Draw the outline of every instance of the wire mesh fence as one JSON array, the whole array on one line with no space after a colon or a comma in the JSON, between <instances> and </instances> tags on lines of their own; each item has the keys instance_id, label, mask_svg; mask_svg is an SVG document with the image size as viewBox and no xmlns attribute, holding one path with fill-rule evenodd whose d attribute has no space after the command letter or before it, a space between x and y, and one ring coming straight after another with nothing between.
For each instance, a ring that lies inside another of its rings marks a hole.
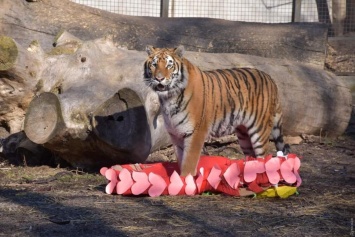
<instances>
[{"instance_id":1,"label":"wire mesh fence","mask_svg":"<svg viewBox=\"0 0 355 237\"><path fill-rule=\"evenodd\" d=\"M265 22L269 23L278 22L287 22L291 20L292 6L292 2L276 1L280 3L273 4L275 3L267 4L271 1L262 1L258 2L245 0L236 1L230 0L226 1L220 0L214 0L208 1L198 0L189 2L185 1L173 1L169 6L169 16L174 17L206 17L240 21L259 22Z\"/></svg>"},{"instance_id":2,"label":"wire mesh fence","mask_svg":"<svg viewBox=\"0 0 355 237\"><path fill-rule=\"evenodd\" d=\"M74 2L92 7L97 8L115 13L120 14L136 16L146 16L159 17L161 8L161 0L104 0L71 0Z\"/></svg>"},{"instance_id":3,"label":"wire mesh fence","mask_svg":"<svg viewBox=\"0 0 355 237\"><path fill-rule=\"evenodd\" d=\"M355 0L196 0L192 1L184 0L71 0L75 2L119 14L138 16L147 16L158 17L162 16L173 17L205 17L239 21L273 23L285 23L294 21L307 22L321 22L328 23L331 27L328 35L342 35L342 34L355 31Z\"/></svg>"}]
</instances>

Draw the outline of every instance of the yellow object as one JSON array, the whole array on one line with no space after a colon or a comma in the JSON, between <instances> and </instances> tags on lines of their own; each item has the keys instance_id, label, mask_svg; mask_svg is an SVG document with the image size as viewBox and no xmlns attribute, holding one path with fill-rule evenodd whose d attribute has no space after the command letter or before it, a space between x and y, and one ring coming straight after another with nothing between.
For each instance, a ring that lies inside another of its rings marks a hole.
<instances>
[{"instance_id":1,"label":"yellow object","mask_svg":"<svg viewBox=\"0 0 355 237\"><path fill-rule=\"evenodd\" d=\"M275 197L286 198L296 193L297 193L297 187L285 186L281 186L279 187L272 187L258 194L257 193L257 197Z\"/></svg>"}]
</instances>

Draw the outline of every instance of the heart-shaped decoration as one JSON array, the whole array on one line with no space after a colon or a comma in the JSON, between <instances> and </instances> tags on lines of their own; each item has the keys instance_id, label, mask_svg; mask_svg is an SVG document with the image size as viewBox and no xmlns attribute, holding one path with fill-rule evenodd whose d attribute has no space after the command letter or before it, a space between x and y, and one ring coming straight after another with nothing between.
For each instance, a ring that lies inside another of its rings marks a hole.
<instances>
[{"instance_id":1,"label":"heart-shaped decoration","mask_svg":"<svg viewBox=\"0 0 355 237\"><path fill-rule=\"evenodd\" d=\"M295 157L294 160L294 170L297 171L301 168L300 167L301 163L299 158L297 157Z\"/></svg>"},{"instance_id":2,"label":"heart-shaped decoration","mask_svg":"<svg viewBox=\"0 0 355 237\"><path fill-rule=\"evenodd\" d=\"M163 192L167 186L167 185L164 179L159 175L155 174L152 172L150 173L149 174L148 178L149 182L153 185L149 188L148 192L149 196L154 197L160 196Z\"/></svg>"},{"instance_id":3,"label":"heart-shaped decoration","mask_svg":"<svg viewBox=\"0 0 355 237\"><path fill-rule=\"evenodd\" d=\"M132 174L133 179L135 182L132 186L131 188L132 194L137 195L139 195L146 191L149 187L150 185L147 174L143 172L139 172L133 171Z\"/></svg>"},{"instance_id":4,"label":"heart-shaped decoration","mask_svg":"<svg viewBox=\"0 0 355 237\"><path fill-rule=\"evenodd\" d=\"M100 174L103 176L105 176L105 174L108 169L107 167L102 167L100 170Z\"/></svg>"},{"instance_id":5,"label":"heart-shaped decoration","mask_svg":"<svg viewBox=\"0 0 355 237\"><path fill-rule=\"evenodd\" d=\"M270 183L275 185L279 183L280 179L280 175L279 175L278 171L280 168L280 159L278 158L271 158L265 163L265 167L266 173Z\"/></svg>"},{"instance_id":6,"label":"heart-shaped decoration","mask_svg":"<svg viewBox=\"0 0 355 237\"><path fill-rule=\"evenodd\" d=\"M188 195L194 195L196 191L196 187L193 176L190 174L186 176L185 181L186 185L185 189L185 193Z\"/></svg>"},{"instance_id":7,"label":"heart-shaped decoration","mask_svg":"<svg viewBox=\"0 0 355 237\"><path fill-rule=\"evenodd\" d=\"M282 163L280 168L281 174L283 178L287 183L292 184L296 182L297 180L297 178L293 171L295 163L295 159L291 158L289 158Z\"/></svg>"},{"instance_id":8,"label":"heart-shaped decoration","mask_svg":"<svg viewBox=\"0 0 355 237\"><path fill-rule=\"evenodd\" d=\"M107 194L112 194L114 190L117 183L117 177L116 173L113 169L109 168L111 169L107 169L105 173L105 177L110 181L106 186L105 190Z\"/></svg>"},{"instance_id":9,"label":"heart-shaped decoration","mask_svg":"<svg viewBox=\"0 0 355 237\"><path fill-rule=\"evenodd\" d=\"M244 172L244 180L247 182L251 182L255 180L257 176L257 173L261 173L265 172L265 167L264 162L257 160L250 160L252 161L248 161L245 163Z\"/></svg>"},{"instance_id":10,"label":"heart-shaped decoration","mask_svg":"<svg viewBox=\"0 0 355 237\"><path fill-rule=\"evenodd\" d=\"M232 163L227 169L223 175L225 179L231 188L237 189L239 185L240 179L239 174L240 176L240 171L238 166L237 163Z\"/></svg>"},{"instance_id":11,"label":"heart-shaped decoration","mask_svg":"<svg viewBox=\"0 0 355 237\"><path fill-rule=\"evenodd\" d=\"M180 177L176 171L174 171L170 178L170 183L168 187L168 193L171 195L178 195L184 184Z\"/></svg>"},{"instance_id":12,"label":"heart-shaped decoration","mask_svg":"<svg viewBox=\"0 0 355 237\"><path fill-rule=\"evenodd\" d=\"M220 175L222 171L221 170L218 166L214 165L216 166L213 166L208 177L207 176L207 180L211 186L215 189L217 189L218 186L221 180Z\"/></svg>"},{"instance_id":13,"label":"heart-shaped decoration","mask_svg":"<svg viewBox=\"0 0 355 237\"><path fill-rule=\"evenodd\" d=\"M116 192L117 190L117 194L123 194L133 185L133 181L131 175L131 173L125 168L124 168L120 171L119 176L120 181L117 183Z\"/></svg>"},{"instance_id":14,"label":"heart-shaped decoration","mask_svg":"<svg viewBox=\"0 0 355 237\"><path fill-rule=\"evenodd\" d=\"M296 177L297 182L296 186L299 187L301 185L302 181L302 180L299 174L299 171L301 163L299 158L297 157L293 158L295 159L294 168L294 173Z\"/></svg>"},{"instance_id":15,"label":"heart-shaped decoration","mask_svg":"<svg viewBox=\"0 0 355 237\"><path fill-rule=\"evenodd\" d=\"M198 178L196 180L196 185L199 193L202 193L202 186L204 178L204 169L202 166L199 171Z\"/></svg>"}]
</instances>

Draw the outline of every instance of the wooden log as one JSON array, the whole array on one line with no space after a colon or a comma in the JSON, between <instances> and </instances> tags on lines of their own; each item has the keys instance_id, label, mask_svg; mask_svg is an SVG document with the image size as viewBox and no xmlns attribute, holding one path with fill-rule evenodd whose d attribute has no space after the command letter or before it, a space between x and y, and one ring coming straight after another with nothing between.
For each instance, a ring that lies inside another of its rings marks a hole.
<instances>
[{"instance_id":1,"label":"wooden log","mask_svg":"<svg viewBox=\"0 0 355 237\"><path fill-rule=\"evenodd\" d=\"M117 48L110 37L90 41L81 41L77 44L58 44L63 49L48 54L43 61L44 66L35 91L39 96L32 101L27 112L24 129L29 138L36 143L42 143L47 147L58 153L72 164L79 166L107 165L116 163L141 162L145 160L150 152L170 143L160 113L157 95L145 86L142 78L144 62L147 56L145 52ZM186 57L194 63L204 69L240 67L255 67L263 70L273 77L279 88L284 111L284 121L285 135L293 135L310 134L328 136L337 136L343 133L350 119L351 105L350 91L333 75L312 65L277 59L267 59L255 56L236 54L219 54L187 52ZM68 42L61 37L69 37L66 33L58 37L63 42ZM71 50L64 50L67 46Z\"/></svg>"},{"instance_id":2,"label":"wooden log","mask_svg":"<svg viewBox=\"0 0 355 237\"><path fill-rule=\"evenodd\" d=\"M53 42L53 37L63 28L72 34L84 40L93 40L109 33L113 35L114 42L131 49L144 50L146 45L155 45L161 47L173 47L177 45L184 45L187 50L200 52L227 53L239 53L272 58L279 58L315 64L323 67L325 58L327 35L327 25L318 23L303 23L269 24L241 22L203 18L164 18L128 16L115 14L77 4L67 0L60 1L52 0L46 0L31 2L23 0L2 0L0 4L0 28L4 34L12 37L22 45L28 45L31 39L37 39L46 51L51 49Z\"/></svg>"},{"instance_id":3,"label":"wooden log","mask_svg":"<svg viewBox=\"0 0 355 237\"><path fill-rule=\"evenodd\" d=\"M76 166L85 167L111 165L115 163L142 162L147 158L150 152L170 144L169 136L165 131L162 119L159 113L159 102L156 94L144 86L142 78L142 69L132 71L129 66L137 58L135 54L141 54L140 60L144 60L142 52L133 52L132 58L128 57L126 51L122 49L118 50L110 37L86 42L82 42L66 32L62 32L57 41L57 46L47 56L44 62L47 66L41 73L37 88L38 97L34 98L27 111L24 127L27 136L34 142L41 144L57 153L68 162Z\"/></svg>"},{"instance_id":4,"label":"wooden log","mask_svg":"<svg viewBox=\"0 0 355 237\"><path fill-rule=\"evenodd\" d=\"M234 67L255 67L268 73L275 81L278 87L282 103L284 118L284 135L297 136L303 134L311 134L320 136L336 137L342 134L347 127L349 122L352 108L352 100L350 90L341 80L333 74L310 64L299 63L285 60L273 59L267 59L254 56L250 56L230 54L213 54L213 55L201 53L200 54L192 53L190 57L192 62L206 70L215 69L219 67L227 68Z\"/></svg>"},{"instance_id":5,"label":"wooden log","mask_svg":"<svg viewBox=\"0 0 355 237\"><path fill-rule=\"evenodd\" d=\"M21 131L25 112L34 94L33 91L36 85L42 65L44 54L36 41L32 42L30 46L26 49L9 37L5 36L0 36L0 109L1 107L0 116L0 124L11 134Z\"/></svg>"},{"instance_id":6,"label":"wooden log","mask_svg":"<svg viewBox=\"0 0 355 237\"><path fill-rule=\"evenodd\" d=\"M56 94L49 92L42 93L32 101L27 112L25 122L25 131L28 138L36 143L43 144L47 148L54 151L71 164L75 166L89 168L87 167L108 166L117 163L121 163L144 162L151 150L151 135L144 106L136 93L129 89L124 89L120 90L112 97L96 108L87 103L84 108L78 109L77 107L80 102L80 97L95 100L95 98L88 98L84 88L79 92L70 96L75 100L67 100L60 94ZM63 110L70 114L64 121ZM167 136L167 133L159 133L163 136ZM169 144L167 138L164 145Z\"/></svg>"}]
</instances>

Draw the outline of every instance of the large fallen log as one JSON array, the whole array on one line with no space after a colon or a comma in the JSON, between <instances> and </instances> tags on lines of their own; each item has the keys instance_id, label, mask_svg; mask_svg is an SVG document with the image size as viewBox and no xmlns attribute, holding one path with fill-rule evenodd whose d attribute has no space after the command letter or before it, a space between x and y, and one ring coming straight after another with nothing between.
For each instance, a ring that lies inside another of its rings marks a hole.
<instances>
[{"instance_id":1,"label":"large fallen log","mask_svg":"<svg viewBox=\"0 0 355 237\"><path fill-rule=\"evenodd\" d=\"M18 44L12 39L8 37L0 37L0 109L1 107L0 116L0 124L6 129L9 134L12 134L21 131L23 118L25 114L25 111L32 99L34 95L33 91L36 86L39 75L36 73L40 73L43 69L41 68L43 64L44 54L42 50L38 46L38 44L34 43L27 49Z\"/></svg>"},{"instance_id":2,"label":"large fallen log","mask_svg":"<svg viewBox=\"0 0 355 237\"><path fill-rule=\"evenodd\" d=\"M11 55L12 60L5 69L1 71L2 81L11 81L15 78L24 77L16 87L23 94L17 93L18 98L7 106L22 108L23 112L27 110L24 126L25 133L33 142L42 144L60 155L72 164L78 166L93 166L127 162L143 162L151 152L170 143L160 114L157 95L144 85L142 78L143 70L143 63L147 57L145 52L117 48L110 37L89 41L82 41L64 31L57 39L57 47L45 55L37 43L33 43L29 49L25 50L11 38L3 37L10 47L0 47L0 55ZM311 65L284 60L272 59L236 54L219 54L187 52L186 57L203 69L239 67L256 67L270 74L275 80L279 88L284 111L284 126L286 135L314 134L318 135L337 136L343 133L349 121L351 109L351 98L349 90L332 74ZM27 100L21 100L36 95L27 109ZM19 114L15 124L22 124L23 114ZM3 101L8 100L9 94L0 95ZM21 58L33 58L30 64ZM10 119L0 114L0 120ZM19 101L16 105L14 101Z\"/></svg>"},{"instance_id":3,"label":"large fallen log","mask_svg":"<svg viewBox=\"0 0 355 237\"><path fill-rule=\"evenodd\" d=\"M203 18L163 18L130 16L120 15L88 7L65 0L60 1L54 0L29 1L21 0L1 0L0 5L0 31L22 45L28 45L33 39L38 40L45 50L50 50L53 43L53 38L61 29L65 29L72 34L84 40L93 40L109 33L113 35L113 41L129 49L144 50L146 45L156 45L162 47L173 47L177 45L184 45L187 50L201 52L226 53L239 53L274 58L279 58L316 64L323 67L325 59L328 25L318 23L302 23L268 24L228 21L224 20Z\"/></svg>"}]
</instances>

